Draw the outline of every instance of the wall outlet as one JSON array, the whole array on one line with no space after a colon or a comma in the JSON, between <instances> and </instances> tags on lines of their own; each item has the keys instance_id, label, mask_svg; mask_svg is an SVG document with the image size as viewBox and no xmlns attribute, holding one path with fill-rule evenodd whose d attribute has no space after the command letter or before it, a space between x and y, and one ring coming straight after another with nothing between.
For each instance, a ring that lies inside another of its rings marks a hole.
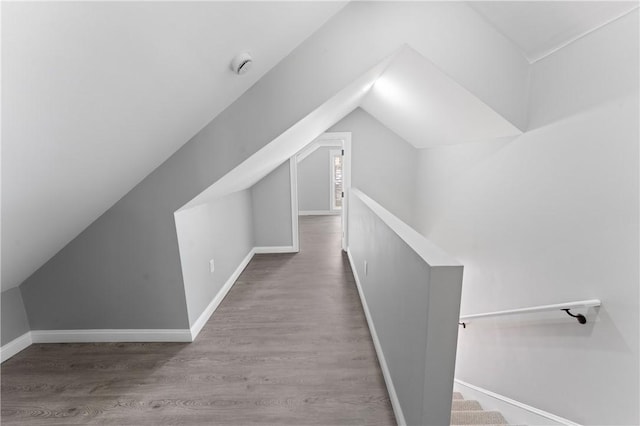
<instances>
[{"instance_id":1,"label":"wall outlet","mask_svg":"<svg viewBox=\"0 0 640 426\"><path fill-rule=\"evenodd\" d=\"M368 274L368 263L365 259L364 264L364 273L366 277Z\"/></svg>"},{"instance_id":2,"label":"wall outlet","mask_svg":"<svg viewBox=\"0 0 640 426\"><path fill-rule=\"evenodd\" d=\"M211 273L213 273L215 269L214 260L215 259L211 259L209 262L210 270Z\"/></svg>"}]
</instances>

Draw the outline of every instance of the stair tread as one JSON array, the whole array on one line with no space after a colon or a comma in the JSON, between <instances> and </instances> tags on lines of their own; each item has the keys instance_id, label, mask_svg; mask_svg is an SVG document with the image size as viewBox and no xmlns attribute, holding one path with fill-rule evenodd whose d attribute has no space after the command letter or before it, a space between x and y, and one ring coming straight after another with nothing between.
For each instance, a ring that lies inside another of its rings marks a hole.
<instances>
[{"instance_id":1,"label":"stair tread","mask_svg":"<svg viewBox=\"0 0 640 426\"><path fill-rule=\"evenodd\" d=\"M451 411L451 425L494 425L499 424L506 425L507 423L503 416L499 412L495 411L471 410L464 411Z\"/></svg>"},{"instance_id":2,"label":"stair tread","mask_svg":"<svg viewBox=\"0 0 640 426\"><path fill-rule=\"evenodd\" d=\"M454 399L452 402L452 406L451 410L454 411L477 410L483 410L479 402L475 400Z\"/></svg>"}]
</instances>

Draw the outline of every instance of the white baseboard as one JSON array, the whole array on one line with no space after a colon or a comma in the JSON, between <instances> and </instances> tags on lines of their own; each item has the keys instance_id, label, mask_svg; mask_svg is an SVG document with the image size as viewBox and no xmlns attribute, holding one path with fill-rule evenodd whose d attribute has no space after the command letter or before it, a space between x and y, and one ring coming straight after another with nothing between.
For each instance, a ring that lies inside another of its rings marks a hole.
<instances>
[{"instance_id":1,"label":"white baseboard","mask_svg":"<svg viewBox=\"0 0 640 426\"><path fill-rule=\"evenodd\" d=\"M252 248L229 278L207 307L190 328L192 341L194 341L211 316L225 297L236 281L253 257L256 252L256 248Z\"/></svg>"},{"instance_id":2,"label":"white baseboard","mask_svg":"<svg viewBox=\"0 0 640 426\"><path fill-rule=\"evenodd\" d=\"M4 345L0 349L0 363L4 362L23 350L30 346L32 342L31 332L27 332L22 335L16 338Z\"/></svg>"},{"instance_id":3,"label":"white baseboard","mask_svg":"<svg viewBox=\"0 0 640 426\"><path fill-rule=\"evenodd\" d=\"M86 343L109 342L192 342L190 329L81 329L79 330L31 330L32 343Z\"/></svg>"},{"instance_id":4,"label":"white baseboard","mask_svg":"<svg viewBox=\"0 0 640 426\"><path fill-rule=\"evenodd\" d=\"M470 399L477 400L484 410L493 410L500 411L509 424L524 424L532 426L541 425L552 425L579 426L579 424L545 411L528 405L464 381L455 378L454 383L454 391L460 392L466 399Z\"/></svg>"},{"instance_id":5,"label":"white baseboard","mask_svg":"<svg viewBox=\"0 0 640 426\"><path fill-rule=\"evenodd\" d=\"M390 399L396 420L396 423L400 426L406 426L406 422L390 373L372 318L366 301L353 259L350 251L348 248L347 253L358 291L368 325L383 375Z\"/></svg>"},{"instance_id":6,"label":"white baseboard","mask_svg":"<svg viewBox=\"0 0 640 426\"><path fill-rule=\"evenodd\" d=\"M256 247L251 250L197 320L190 329L91 329L69 330L32 330L6 344L0 348L0 363L5 361L34 343L86 343L109 342L193 342L210 317L229 291L241 273L256 253L293 253L298 251L292 246L279 246L277 247Z\"/></svg>"},{"instance_id":7,"label":"white baseboard","mask_svg":"<svg viewBox=\"0 0 640 426\"><path fill-rule=\"evenodd\" d=\"M293 246L274 246L270 247L254 247L254 254L265 254L286 253L296 253L300 250L296 250Z\"/></svg>"},{"instance_id":8,"label":"white baseboard","mask_svg":"<svg viewBox=\"0 0 640 426\"><path fill-rule=\"evenodd\" d=\"M340 215L342 211L316 210L311 210L309 211L299 211L298 214L300 216L304 216L323 215Z\"/></svg>"}]
</instances>

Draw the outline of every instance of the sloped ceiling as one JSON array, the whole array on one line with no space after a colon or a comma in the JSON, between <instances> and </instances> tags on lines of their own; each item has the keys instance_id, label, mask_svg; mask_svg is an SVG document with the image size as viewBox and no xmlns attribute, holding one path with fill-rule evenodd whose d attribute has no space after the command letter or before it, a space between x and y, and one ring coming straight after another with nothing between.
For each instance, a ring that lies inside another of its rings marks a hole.
<instances>
[{"instance_id":1,"label":"sloped ceiling","mask_svg":"<svg viewBox=\"0 0 640 426\"><path fill-rule=\"evenodd\" d=\"M410 47L405 47L398 55L376 82L362 102L361 107L416 148L426 148L441 145L456 144L518 135L523 133L506 119L443 72L430 61Z\"/></svg>"},{"instance_id":2,"label":"sloped ceiling","mask_svg":"<svg viewBox=\"0 0 640 426\"><path fill-rule=\"evenodd\" d=\"M177 213L214 200L225 195L250 187L277 167L284 161L303 149L324 131L359 106L366 110L381 122L417 148L519 135L521 131L475 96L445 74L418 52L409 46L403 46L395 53L366 72L362 76L272 141L182 207Z\"/></svg>"},{"instance_id":3,"label":"sloped ceiling","mask_svg":"<svg viewBox=\"0 0 640 426\"><path fill-rule=\"evenodd\" d=\"M223 110L301 42L344 6L345 2L31 2L2 3L2 290L18 285L186 142L209 121ZM232 57L243 49L251 52L255 59L253 69L243 76L235 76L228 67Z\"/></svg>"},{"instance_id":4,"label":"sloped ceiling","mask_svg":"<svg viewBox=\"0 0 640 426\"><path fill-rule=\"evenodd\" d=\"M18 285L194 135L345 4L330 2L6 2L2 4L2 290ZM361 106L417 147L469 141L470 134L475 139L517 134L516 128L439 71L426 58L409 54L391 64ZM542 2L472 2L471 7L514 43L532 60L607 22L636 4L626 3L610 7L605 3L553 6ZM254 69L242 77L231 74L229 60L241 50L249 50L255 58ZM268 167L261 163L242 182L247 185L264 174ZM429 111L435 112L428 121L424 115L400 114L412 110ZM402 105L394 104L394 94L407 92ZM305 125L310 135L321 131L316 124ZM295 144L282 144L283 151L292 151Z\"/></svg>"},{"instance_id":5,"label":"sloped ceiling","mask_svg":"<svg viewBox=\"0 0 640 426\"><path fill-rule=\"evenodd\" d=\"M534 62L548 55L590 32L612 21L638 7L638 1L505 1L477 2L473 1L467 3L504 35L515 43L524 53L530 62Z\"/></svg>"}]
</instances>

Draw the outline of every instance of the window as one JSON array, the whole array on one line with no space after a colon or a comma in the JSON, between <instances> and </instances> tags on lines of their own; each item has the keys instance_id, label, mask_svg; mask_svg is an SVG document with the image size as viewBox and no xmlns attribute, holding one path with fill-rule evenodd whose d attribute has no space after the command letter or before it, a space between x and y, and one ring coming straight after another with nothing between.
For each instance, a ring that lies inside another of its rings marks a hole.
<instances>
[{"instance_id":1,"label":"window","mask_svg":"<svg viewBox=\"0 0 640 426\"><path fill-rule=\"evenodd\" d=\"M331 185L331 210L342 210L343 188L343 156L341 150L330 150L330 163Z\"/></svg>"}]
</instances>

